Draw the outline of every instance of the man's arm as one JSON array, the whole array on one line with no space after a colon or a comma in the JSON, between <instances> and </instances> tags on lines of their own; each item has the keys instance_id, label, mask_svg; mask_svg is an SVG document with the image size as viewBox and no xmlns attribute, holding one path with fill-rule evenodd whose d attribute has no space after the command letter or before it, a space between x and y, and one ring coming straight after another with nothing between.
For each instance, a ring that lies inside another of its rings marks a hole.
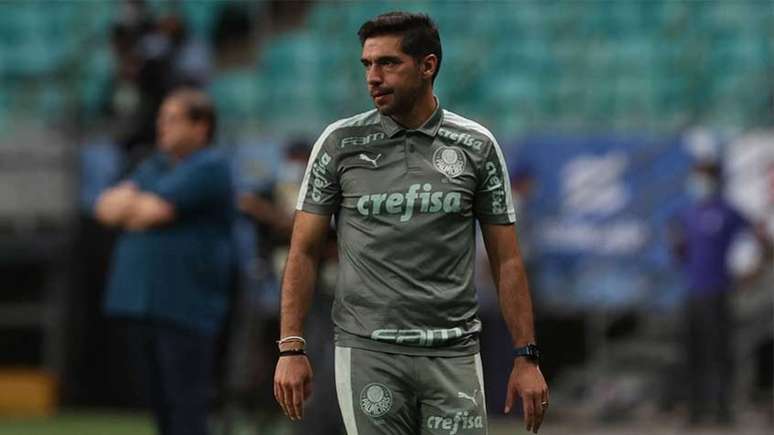
<instances>
[{"instance_id":1,"label":"man's arm","mask_svg":"<svg viewBox=\"0 0 774 435\"><path fill-rule=\"evenodd\" d=\"M142 231L150 228L167 224L175 220L176 215L174 205L155 194L147 192L138 192L135 196L126 219L126 228L135 231Z\"/></svg>"},{"instance_id":2,"label":"man's arm","mask_svg":"<svg viewBox=\"0 0 774 435\"><path fill-rule=\"evenodd\" d=\"M95 215L98 221L108 226L115 226L130 230L138 231L165 224L174 220L175 216L174 206L157 195L147 192L139 191L135 185L130 182L125 182L113 188L109 189L99 197L95 207Z\"/></svg>"},{"instance_id":3,"label":"man's arm","mask_svg":"<svg viewBox=\"0 0 774 435\"><path fill-rule=\"evenodd\" d=\"M281 295L281 322L280 329L281 337L292 336L301 336L303 332L303 322L311 303L314 286L316 282L318 264L330 222L330 216L298 211L295 216L289 254L283 276Z\"/></svg>"},{"instance_id":4,"label":"man's arm","mask_svg":"<svg viewBox=\"0 0 774 435\"><path fill-rule=\"evenodd\" d=\"M534 325L532 304L525 271L517 242L515 229L513 224L504 225L494 224L482 224L482 232L488 255L493 279L498 292L498 298L502 313L512 337L512 343L514 347L521 347L535 342Z\"/></svg>"},{"instance_id":5,"label":"man's arm","mask_svg":"<svg viewBox=\"0 0 774 435\"><path fill-rule=\"evenodd\" d=\"M317 275L319 261L326 237L331 216L298 211L295 217L289 253L282 281L280 334L281 338L292 336L302 336L304 320L310 306ZM285 413L292 420L300 420L303 416L303 403L311 393L312 370L308 359L303 355L279 357L275 371L274 386L275 397ZM297 342L281 344L280 351L299 347Z\"/></svg>"},{"instance_id":6,"label":"man's arm","mask_svg":"<svg viewBox=\"0 0 774 435\"><path fill-rule=\"evenodd\" d=\"M131 200L136 190L135 184L128 182L124 182L116 186L108 189L101 193L95 204L94 211L94 215L97 220L104 225L112 227L123 226L131 203Z\"/></svg>"},{"instance_id":7,"label":"man's arm","mask_svg":"<svg viewBox=\"0 0 774 435\"><path fill-rule=\"evenodd\" d=\"M292 230L292 218L279 207L255 193L248 193L239 196L237 203L239 210L251 217L261 224L265 224L272 228L273 232L284 237L289 236Z\"/></svg>"},{"instance_id":8,"label":"man's arm","mask_svg":"<svg viewBox=\"0 0 774 435\"><path fill-rule=\"evenodd\" d=\"M533 309L525 270L519 250L514 224L481 224L482 232L490 263L493 279L498 291L498 298L503 316L511 335L514 348L535 343ZM514 358L514 365L509 379L504 413L509 413L518 394L522 398L526 429L537 433L542 421L548 399L548 388L537 364L522 357Z\"/></svg>"}]
</instances>

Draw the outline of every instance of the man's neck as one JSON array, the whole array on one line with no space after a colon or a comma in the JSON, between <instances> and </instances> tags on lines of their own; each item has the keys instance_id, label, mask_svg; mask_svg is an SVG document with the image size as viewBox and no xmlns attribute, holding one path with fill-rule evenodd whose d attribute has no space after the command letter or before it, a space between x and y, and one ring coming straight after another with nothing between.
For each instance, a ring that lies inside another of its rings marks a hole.
<instances>
[{"instance_id":1,"label":"man's neck","mask_svg":"<svg viewBox=\"0 0 774 435\"><path fill-rule=\"evenodd\" d=\"M173 164L176 164L184 160L193 154L204 148L207 145L199 145L201 146L196 146L175 152L168 153L169 157Z\"/></svg>"},{"instance_id":2,"label":"man's neck","mask_svg":"<svg viewBox=\"0 0 774 435\"><path fill-rule=\"evenodd\" d=\"M417 101L417 102L408 113L399 115L393 115L392 118L400 125L408 129L415 129L424 125L434 112L437 106L437 102L430 87Z\"/></svg>"}]
</instances>

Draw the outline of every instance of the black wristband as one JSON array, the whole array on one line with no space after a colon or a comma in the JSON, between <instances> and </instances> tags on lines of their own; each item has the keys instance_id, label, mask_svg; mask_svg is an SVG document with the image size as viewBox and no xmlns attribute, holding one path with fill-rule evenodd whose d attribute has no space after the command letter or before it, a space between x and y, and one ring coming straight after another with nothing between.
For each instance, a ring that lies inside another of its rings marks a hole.
<instances>
[{"instance_id":1,"label":"black wristband","mask_svg":"<svg viewBox=\"0 0 774 435\"><path fill-rule=\"evenodd\" d=\"M513 349L512 354L514 358L519 357L523 357L533 362L538 363L540 359L540 352L538 348L535 344L531 344Z\"/></svg>"},{"instance_id":2,"label":"black wristband","mask_svg":"<svg viewBox=\"0 0 774 435\"><path fill-rule=\"evenodd\" d=\"M279 353L279 357L289 356L306 355L306 353L304 349L291 349L293 350L289 350L281 351Z\"/></svg>"}]
</instances>

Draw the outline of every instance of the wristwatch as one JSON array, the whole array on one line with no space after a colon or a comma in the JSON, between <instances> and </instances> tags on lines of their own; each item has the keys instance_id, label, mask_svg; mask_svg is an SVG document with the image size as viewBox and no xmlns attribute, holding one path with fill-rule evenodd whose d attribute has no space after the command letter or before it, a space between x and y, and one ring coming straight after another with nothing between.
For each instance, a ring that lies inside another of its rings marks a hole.
<instances>
[{"instance_id":1,"label":"wristwatch","mask_svg":"<svg viewBox=\"0 0 774 435\"><path fill-rule=\"evenodd\" d=\"M514 358L519 357L524 357L529 360L535 363L538 363L540 358L540 352L538 347L534 344L528 344L528 345L521 347L514 348L512 354Z\"/></svg>"}]
</instances>

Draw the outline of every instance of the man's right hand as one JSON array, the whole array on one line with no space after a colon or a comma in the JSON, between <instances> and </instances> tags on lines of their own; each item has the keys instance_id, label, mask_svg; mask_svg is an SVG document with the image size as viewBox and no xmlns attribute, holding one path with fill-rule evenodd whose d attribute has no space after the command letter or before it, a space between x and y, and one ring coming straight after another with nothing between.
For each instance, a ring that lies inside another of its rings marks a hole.
<instances>
[{"instance_id":1,"label":"man's right hand","mask_svg":"<svg viewBox=\"0 0 774 435\"><path fill-rule=\"evenodd\" d=\"M291 356L279 357L277 364L274 379L274 394L276 399L286 416L294 421L303 419L303 408L304 402L311 394L311 382L313 374L311 365L306 355L295 355Z\"/></svg>"},{"instance_id":2,"label":"man's right hand","mask_svg":"<svg viewBox=\"0 0 774 435\"><path fill-rule=\"evenodd\" d=\"M138 191L137 187L132 181L126 181L104 191L97 199L94 210L94 214L98 221L107 226L121 226L127 214L129 208Z\"/></svg>"}]
</instances>

